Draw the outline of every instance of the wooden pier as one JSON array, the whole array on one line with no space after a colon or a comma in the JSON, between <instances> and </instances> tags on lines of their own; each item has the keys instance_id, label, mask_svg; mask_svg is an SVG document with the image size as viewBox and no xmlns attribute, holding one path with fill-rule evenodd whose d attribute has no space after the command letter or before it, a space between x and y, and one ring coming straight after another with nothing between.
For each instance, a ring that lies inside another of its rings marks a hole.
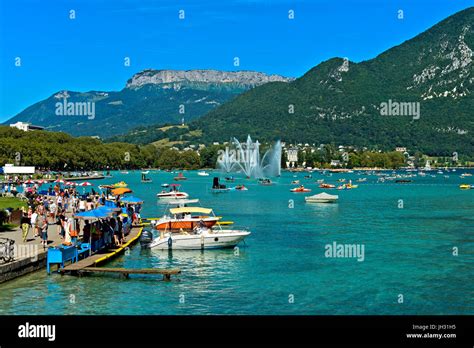
<instances>
[{"instance_id":1,"label":"wooden pier","mask_svg":"<svg viewBox=\"0 0 474 348\"><path fill-rule=\"evenodd\" d=\"M126 278L129 278L129 274L158 274L163 275L163 280L167 281L171 280L171 275L176 275L182 272L178 269L168 269L170 270L149 268L143 269L109 268L103 267L96 267L99 265L107 261L124 252L127 248L138 240L141 235L143 228L135 225L131 230L129 235L126 237L127 242L120 247L115 249L110 249L104 252L99 252L74 263L72 263L63 268L60 268L59 271L61 274L65 274L81 276L85 273L116 273L120 274Z\"/></svg>"},{"instance_id":2,"label":"wooden pier","mask_svg":"<svg viewBox=\"0 0 474 348\"><path fill-rule=\"evenodd\" d=\"M116 273L120 274L126 278L129 278L129 274L158 274L163 275L163 280L167 281L171 281L171 275L176 275L182 272L178 269L156 269L152 268L140 269L115 268L97 267L87 267L76 271L78 275L82 275L84 273Z\"/></svg>"}]
</instances>

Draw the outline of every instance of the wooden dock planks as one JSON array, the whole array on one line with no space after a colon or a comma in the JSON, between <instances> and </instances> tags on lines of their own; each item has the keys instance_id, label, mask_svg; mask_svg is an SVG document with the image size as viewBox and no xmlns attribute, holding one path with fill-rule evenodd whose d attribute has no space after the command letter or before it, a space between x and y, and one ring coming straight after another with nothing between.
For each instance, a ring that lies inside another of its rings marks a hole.
<instances>
[{"instance_id":1,"label":"wooden dock planks","mask_svg":"<svg viewBox=\"0 0 474 348\"><path fill-rule=\"evenodd\" d=\"M117 268L95 267L99 264L104 262L114 257L127 249L132 244L136 242L140 236L143 228L136 226L138 227L133 227L130 233L127 237L127 242L120 247L115 249L112 249L105 253L100 253L92 255L75 263L72 263L58 271L62 274L80 275L84 273L117 273L122 275L126 278L128 278L130 274L158 274L163 275L163 280L167 281L171 281L171 275L176 275L181 273L181 270L177 269L135 269Z\"/></svg>"},{"instance_id":2,"label":"wooden dock planks","mask_svg":"<svg viewBox=\"0 0 474 348\"><path fill-rule=\"evenodd\" d=\"M78 269L78 273L117 273L122 275L126 278L128 278L129 274L158 274L163 275L163 280L169 281L172 275L176 275L182 272L178 269L156 269L152 268L140 269L115 268L97 267L87 267L79 270Z\"/></svg>"},{"instance_id":3,"label":"wooden dock planks","mask_svg":"<svg viewBox=\"0 0 474 348\"><path fill-rule=\"evenodd\" d=\"M64 268L60 269L60 273L64 273L73 272L80 270L87 267L91 267L96 265L115 256L124 251L141 236L142 227L133 227L130 232L128 236L126 236L127 241L121 247L111 250L108 252L95 254L85 258L75 263L70 264Z\"/></svg>"}]
</instances>

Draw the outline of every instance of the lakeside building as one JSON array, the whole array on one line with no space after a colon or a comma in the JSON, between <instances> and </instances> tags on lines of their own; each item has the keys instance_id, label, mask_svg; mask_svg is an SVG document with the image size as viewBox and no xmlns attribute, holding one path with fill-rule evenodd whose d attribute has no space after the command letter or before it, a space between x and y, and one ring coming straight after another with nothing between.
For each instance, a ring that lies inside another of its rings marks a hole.
<instances>
[{"instance_id":1,"label":"lakeside building","mask_svg":"<svg viewBox=\"0 0 474 348\"><path fill-rule=\"evenodd\" d=\"M3 170L2 174L8 175L21 174L34 174L35 172L35 167L33 166L16 166L12 164L4 164L6 165L1 168Z\"/></svg>"},{"instance_id":2,"label":"lakeside building","mask_svg":"<svg viewBox=\"0 0 474 348\"><path fill-rule=\"evenodd\" d=\"M33 125L29 123L19 121L13 124L10 124L10 127L19 129L20 130L24 131L39 130L43 130L44 128L45 127Z\"/></svg>"}]
</instances>

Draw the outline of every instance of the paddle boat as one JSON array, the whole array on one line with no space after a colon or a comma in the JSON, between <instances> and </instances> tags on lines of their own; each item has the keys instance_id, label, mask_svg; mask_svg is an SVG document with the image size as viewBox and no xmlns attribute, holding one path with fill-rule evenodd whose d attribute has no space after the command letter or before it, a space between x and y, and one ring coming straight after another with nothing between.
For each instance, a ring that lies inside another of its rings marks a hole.
<instances>
[{"instance_id":1,"label":"paddle boat","mask_svg":"<svg viewBox=\"0 0 474 348\"><path fill-rule=\"evenodd\" d=\"M463 190L467 190L472 188L472 186L468 184L463 184L459 185L459 188Z\"/></svg>"},{"instance_id":2,"label":"paddle boat","mask_svg":"<svg viewBox=\"0 0 474 348\"><path fill-rule=\"evenodd\" d=\"M116 183L112 185L113 187L118 188L123 188L128 186L128 184L126 182L122 181L117 183Z\"/></svg>"},{"instance_id":3,"label":"paddle boat","mask_svg":"<svg viewBox=\"0 0 474 348\"><path fill-rule=\"evenodd\" d=\"M322 183L319 185L319 189L320 188L332 189L336 187L336 186L332 184Z\"/></svg>"},{"instance_id":4,"label":"paddle boat","mask_svg":"<svg viewBox=\"0 0 474 348\"><path fill-rule=\"evenodd\" d=\"M269 186L273 184L271 180L267 178L259 178L258 180L258 184L265 186Z\"/></svg>"},{"instance_id":5,"label":"paddle boat","mask_svg":"<svg viewBox=\"0 0 474 348\"><path fill-rule=\"evenodd\" d=\"M306 188L302 185L296 188L291 189L291 190L289 191L298 193L305 192L311 192L311 189Z\"/></svg>"},{"instance_id":6,"label":"paddle boat","mask_svg":"<svg viewBox=\"0 0 474 348\"><path fill-rule=\"evenodd\" d=\"M398 179L394 181L396 182L394 183L408 183L412 182L412 180L406 179Z\"/></svg>"},{"instance_id":7,"label":"paddle boat","mask_svg":"<svg viewBox=\"0 0 474 348\"><path fill-rule=\"evenodd\" d=\"M350 183L346 184L344 184L337 187L338 190L353 189L358 188L358 185L353 185Z\"/></svg>"},{"instance_id":8,"label":"paddle boat","mask_svg":"<svg viewBox=\"0 0 474 348\"><path fill-rule=\"evenodd\" d=\"M178 172L178 176L174 177L175 182L176 181L187 180L187 178L183 176L184 175L180 172L179 174Z\"/></svg>"},{"instance_id":9,"label":"paddle boat","mask_svg":"<svg viewBox=\"0 0 474 348\"><path fill-rule=\"evenodd\" d=\"M305 197L305 201L309 203L332 203L337 202L337 201L339 197L338 195L331 195L324 192L322 192L322 193L311 196Z\"/></svg>"}]
</instances>

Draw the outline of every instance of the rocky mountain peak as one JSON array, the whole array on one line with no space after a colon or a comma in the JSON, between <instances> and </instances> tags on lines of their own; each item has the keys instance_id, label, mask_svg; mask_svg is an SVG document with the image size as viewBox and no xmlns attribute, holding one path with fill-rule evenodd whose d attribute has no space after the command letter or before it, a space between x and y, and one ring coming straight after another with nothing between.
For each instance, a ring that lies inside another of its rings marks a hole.
<instances>
[{"instance_id":1,"label":"rocky mountain peak","mask_svg":"<svg viewBox=\"0 0 474 348\"><path fill-rule=\"evenodd\" d=\"M127 81L126 88L139 88L148 84L170 84L177 83L181 84L192 83L219 84L235 84L245 86L255 86L271 82L288 82L294 79L272 74L274 75L268 75L264 73L251 71L230 71L208 70L159 70L147 69L136 74Z\"/></svg>"}]
</instances>

